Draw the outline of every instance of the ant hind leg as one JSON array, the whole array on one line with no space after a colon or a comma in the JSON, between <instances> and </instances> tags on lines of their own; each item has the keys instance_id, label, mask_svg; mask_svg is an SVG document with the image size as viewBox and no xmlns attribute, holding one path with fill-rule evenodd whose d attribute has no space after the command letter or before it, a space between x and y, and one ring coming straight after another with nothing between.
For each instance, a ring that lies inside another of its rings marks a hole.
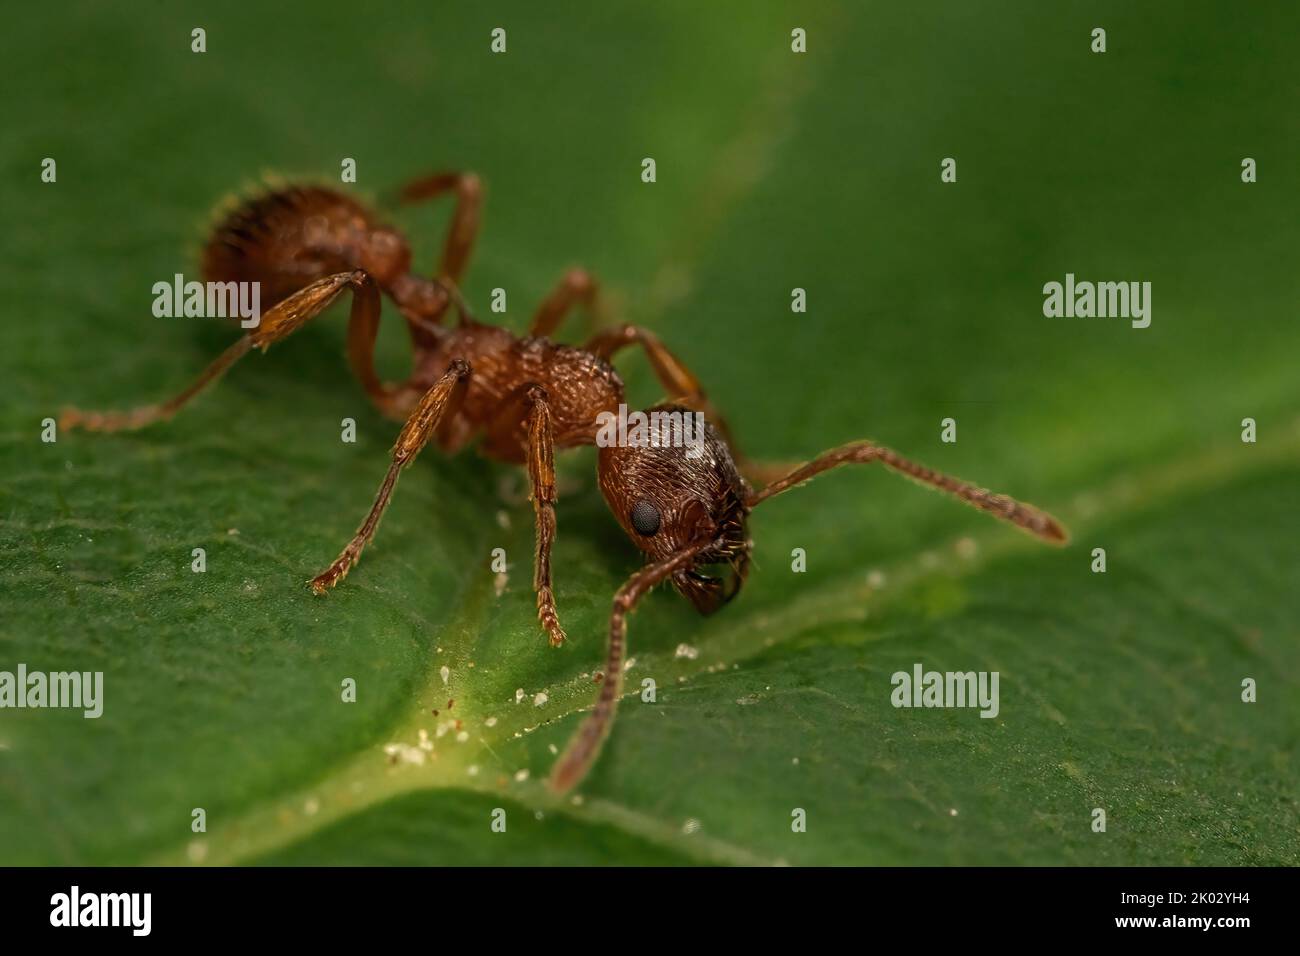
<instances>
[{"instance_id":1,"label":"ant hind leg","mask_svg":"<svg viewBox=\"0 0 1300 956\"><path fill-rule=\"evenodd\" d=\"M445 172L419 178L406 184L398 194L400 203L406 204L435 199L449 193L455 193L456 202L436 275L459 284L472 252L480 224L482 197L482 184L477 174L461 172Z\"/></svg>"},{"instance_id":2,"label":"ant hind leg","mask_svg":"<svg viewBox=\"0 0 1300 956\"><path fill-rule=\"evenodd\" d=\"M382 409L387 409L402 389L390 389L382 384L373 366L373 353L380 315L379 289L373 279L363 270L354 270L319 279L278 303L261 316L258 324L225 350L186 388L165 402L144 406L128 411L93 412L70 407L63 410L59 421L62 428L107 432L138 429L170 418L207 387L218 380L240 359L254 348L267 349L271 344L287 337L324 311L346 290L350 289L353 297L348 329L348 350L350 365L368 393Z\"/></svg>"}]
</instances>

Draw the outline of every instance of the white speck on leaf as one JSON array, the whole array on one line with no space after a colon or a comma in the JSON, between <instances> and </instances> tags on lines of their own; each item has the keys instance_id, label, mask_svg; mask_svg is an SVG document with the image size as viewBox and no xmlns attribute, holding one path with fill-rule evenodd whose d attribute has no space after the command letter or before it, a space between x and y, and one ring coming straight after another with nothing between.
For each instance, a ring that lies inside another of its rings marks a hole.
<instances>
[{"instance_id":1,"label":"white speck on leaf","mask_svg":"<svg viewBox=\"0 0 1300 956\"><path fill-rule=\"evenodd\" d=\"M425 761L425 752L419 748L400 743L388 743L383 748L386 755L407 764L422 765Z\"/></svg>"}]
</instances>

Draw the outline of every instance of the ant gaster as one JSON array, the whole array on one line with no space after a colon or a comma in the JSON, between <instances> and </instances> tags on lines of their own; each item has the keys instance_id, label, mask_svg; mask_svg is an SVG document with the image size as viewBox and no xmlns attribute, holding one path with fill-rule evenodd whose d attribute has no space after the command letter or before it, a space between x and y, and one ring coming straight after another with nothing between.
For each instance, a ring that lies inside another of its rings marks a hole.
<instances>
[{"instance_id":1,"label":"ant gaster","mask_svg":"<svg viewBox=\"0 0 1300 956\"><path fill-rule=\"evenodd\" d=\"M571 270L536 312L526 337L472 319L457 291L477 236L481 201L480 180L472 174L445 173L415 180L399 193L406 202L451 195L456 203L435 279L412 275L410 247L403 235L355 200L325 187L281 186L237 206L220 221L203 251L205 281L261 283L262 321L225 350L189 387L168 401L127 412L64 411L60 424L95 431L134 429L168 418L254 348L266 349L311 321L346 291L352 293L347 338L350 367L382 414L405 422L392 449L392 460L367 517L333 563L309 583L318 595L342 581L374 534L401 472L430 440L451 454L481 434L483 454L527 467L536 525L535 586L538 618L554 646L565 641L552 586L551 551L556 532L553 450L596 444L598 415L616 412L624 396L624 385L609 360L622 349L639 345L673 402L649 411L699 411L707 418L700 448L657 441L599 448L598 485L614 516L647 560L614 595L604 676L595 705L552 769L549 784L564 793L585 777L608 733L622 689L627 615L648 590L668 580L704 614L712 613L737 594L747 575L751 547L746 518L756 505L841 464L877 462L1058 545L1068 540L1064 528L1046 512L924 467L872 442L859 441L829 451L754 491L741 471L757 479L762 469L734 458L728 430L693 374L650 331L626 323L600 332L579 348L553 343L550 338L572 307L593 304L596 284L583 270ZM413 348L413 371L403 383L383 384L372 363L383 293L390 297L406 320ZM454 327L443 321L454 304L460 318Z\"/></svg>"}]
</instances>

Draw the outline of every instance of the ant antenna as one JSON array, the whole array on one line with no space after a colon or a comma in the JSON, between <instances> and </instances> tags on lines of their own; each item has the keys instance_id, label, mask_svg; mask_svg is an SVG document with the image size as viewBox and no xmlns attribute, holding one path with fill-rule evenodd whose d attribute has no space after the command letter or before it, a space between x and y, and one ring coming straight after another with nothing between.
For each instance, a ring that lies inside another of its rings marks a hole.
<instances>
[{"instance_id":1,"label":"ant antenna","mask_svg":"<svg viewBox=\"0 0 1300 956\"><path fill-rule=\"evenodd\" d=\"M1069 542L1069 532L1052 515L1033 506L979 487L960 479L934 470L903 457L891 449L866 441L847 444L823 453L811 462L799 467L751 495L747 504L751 508L796 486L823 472L844 464L878 462L918 483L949 493L970 505L1011 524L1053 545L1063 546Z\"/></svg>"},{"instance_id":2,"label":"ant antenna","mask_svg":"<svg viewBox=\"0 0 1300 956\"><path fill-rule=\"evenodd\" d=\"M553 768L548 781L549 789L562 794L572 789L586 774L594 762L609 732L621 694L626 644L626 617L643 595L678 571L690 566L699 554L709 548L721 546L724 542L707 539L678 551L663 561L645 566L630 577L615 595L611 617L604 679L594 708L575 732Z\"/></svg>"}]
</instances>

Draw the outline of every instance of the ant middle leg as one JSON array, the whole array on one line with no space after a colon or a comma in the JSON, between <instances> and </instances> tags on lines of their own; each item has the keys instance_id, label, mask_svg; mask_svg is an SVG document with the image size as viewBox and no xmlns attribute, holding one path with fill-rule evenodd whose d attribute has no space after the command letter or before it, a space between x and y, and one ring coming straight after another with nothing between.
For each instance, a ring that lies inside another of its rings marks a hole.
<instances>
[{"instance_id":1,"label":"ant middle leg","mask_svg":"<svg viewBox=\"0 0 1300 956\"><path fill-rule=\"evenodd\" d=\"M442 376L423 396L398 435L392 450L392 461L377 493L369 513L352 538L332 564L309 583L318 595L338 584L358 561L364 548L372 538L387 507L401 471L413 461L449 413L454 416L463 401L471 370L470 364L462 359L454 359Z\"/></svg>"},{"instance_id":2,"label":"ant middle leg","mask_svg":"<svg viewBox=\"0 0 1300 956\"><path fill-rule=\"evenodd\" d=\"M352 291L352 304L348 328L348 352L350 365L367 392L382 410L388 410L403 389L386 387L378 377L373 364L373 355L380 314L379 288L369 274L361 269L325 277L313 282L278 303L261 316L258 326L250 330L225 350L185 389L165 402L144 406L128 411L93 412L70 407L63 410L60 419L61 428L108 432L138 429L170 418L207 387L219 379L240 359L255 347L265 351L271 344L287 337L324 311L346 290Z\"/></svg>"},{"instance_id":3,"label":"ant middle leg","mask_svg":"<svg viewBox=\"0 0 1300 956\"><path fill-rule=\"evenodd\" d=\"M452 192L456 198L455 206L437 271L437 277L450 279L454 283L459 284L472 252L480 224L482 197L482 184L476 173L446 172L423 177L407 183L399 192L399 201L405 204L434 199Z\"/></svg>"},{"instance_id":4,"label":"ant middle leg","mask_svg":"<svg viewBox=\"0 0 1300 956\"><path fill-rule=\"evenodd\" d=\"M595 301L598 286L594 278L585 269L573 268L568 270L557 287L551 292L538 308L531 323L528 335L536 337L550 337L559 327L567 315L576 305L581 304L590 312Z\"/></svg>"}]
</instances>

